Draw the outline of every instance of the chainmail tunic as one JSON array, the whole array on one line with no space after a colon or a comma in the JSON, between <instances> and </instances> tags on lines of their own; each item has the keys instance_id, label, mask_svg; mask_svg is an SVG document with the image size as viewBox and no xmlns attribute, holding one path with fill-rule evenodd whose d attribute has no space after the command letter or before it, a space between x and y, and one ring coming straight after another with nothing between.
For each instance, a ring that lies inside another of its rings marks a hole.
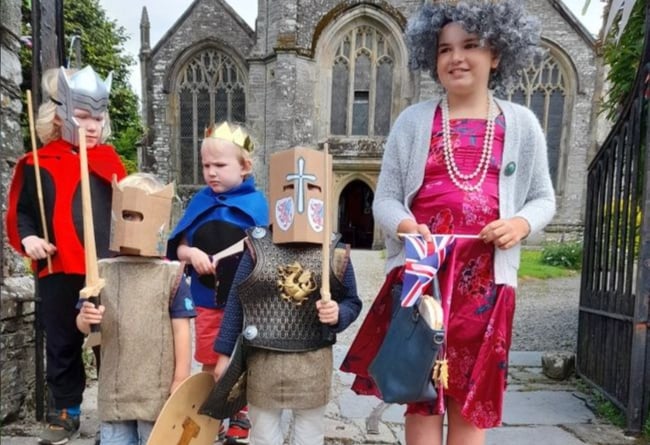
<instances>
[{"instance_id":1,"label":"chainmail tunic","mask_svg":"<svg viewBox=\"0 0 650 445\"><path fill-rule=\"evenodd\" d=\"M271 232L267 232L263 238L250 237L256 262L253 272L237 289L244 313L243 326L245 339L248 345L264 349L292 352L315 350L334 343L336 337L319 321L315 302L320 299L322 246L308 243L280 245L273 244ZM283 299L278 282L282 280L278 270L278 266L287 266L297 261L305 271L312 271L316 287L301 304ZM333 249L335 261L331 268L330 285L332 296L345 295L345 289L340 281L347 264L347 257L340 259L346 249Z\"/></svg>"}]
</instances>

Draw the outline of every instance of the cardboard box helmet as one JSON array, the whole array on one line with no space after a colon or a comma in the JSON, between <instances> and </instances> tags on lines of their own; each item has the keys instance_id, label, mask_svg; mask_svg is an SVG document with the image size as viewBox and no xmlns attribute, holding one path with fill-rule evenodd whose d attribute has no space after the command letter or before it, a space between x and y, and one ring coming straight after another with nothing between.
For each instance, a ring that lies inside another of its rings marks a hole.
<instances>
[{"instance_id":1,"label":"cardboard box helmet","mask_svg":"<svg viewBox=\"0 0 650 445\"><path fill-rule=\"evenodd\" d=\"M326 163L325 152L303 147L296 147L271 154L270 158L269 185L270 214L269 219L273 227L273 242L277 244L304 242L322 244L324 237L323 229L326 215L324 187L326 174L331 180L331 171L326 171L327 165L331 165L331 159Z\"/></svg>"},{"instance_id":2,"label":"cardboard box helmet","mask_svg":"<svg viewBox=\"0 0 650 445\"><path fill-rule=\"evenodd\" d=\"M166 249L174 190L174 183L169 184L156 191L150 192L146 188L135 186L123 185L124 179L119 185L113 177L112 211L109 250L122 254L155 257L165 257Z\"/></svg>"}]
</instances>

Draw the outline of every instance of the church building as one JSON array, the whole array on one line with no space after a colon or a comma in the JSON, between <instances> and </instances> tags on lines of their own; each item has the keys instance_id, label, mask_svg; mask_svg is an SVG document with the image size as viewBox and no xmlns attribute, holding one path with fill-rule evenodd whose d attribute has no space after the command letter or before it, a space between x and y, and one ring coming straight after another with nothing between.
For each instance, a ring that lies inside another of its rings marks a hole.
<instances>
[{"instance_id":1,"label":"church building","mask_svg":"<svg viewBox=\"0 0 650 445\"><path fill-rule=\"evenodd\" d=\"M432 97L438 90L427 73L407 70L408 55L403 35L408 17L424 2L420 0L260 0L254 31L224 0L195 0L156 44L150 42L147 9L143 10L141 24L142 107L147 134L140 155L140 168L156 173L162 180L175 180L184 201L203 184L199 152L205 126L225 119L244 124L257 144L253 156L258 187L265 188L270 153L297 145L320 147L326 142L333 157L334 181L331 192L333 230L343 233L344 240L357 248L381 248L382 235L374 224L371 208L386 137L399 113L409 105ZM508 93L511 100L528 105L537 115L547 136L550 168L556 192L558 212L546 232L546 238L581 235L583 221L587 165L597 146L597 111L601 74L593 37L560 0L526 0L528 11L538 17L543 25L542 43L547 53L543 60L523 73L518 86Z\"/></svg>"}]
</instances>

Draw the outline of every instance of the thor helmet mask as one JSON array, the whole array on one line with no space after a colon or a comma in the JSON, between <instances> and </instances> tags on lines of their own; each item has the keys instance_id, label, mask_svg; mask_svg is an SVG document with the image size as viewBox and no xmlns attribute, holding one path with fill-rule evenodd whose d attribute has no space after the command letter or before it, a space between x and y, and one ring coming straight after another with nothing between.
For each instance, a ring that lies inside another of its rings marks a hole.
<instances>
[{"instance_id":1,"label":"thor helmet mask","mask_svg":"<svg viewBox=\"0 0 650 445\"><path fill-rule=\"evenodd\" d=\"M61 134L63 139L71 143L75 146L79 146L79 123L74 116L74 109L82 109L90 113L93 118L104 118L107 110L112 80L111 72L103 82L98 74L89 65L69 76L66 72L65 68L61 67L59 72L57 90L58 100L53 100L57 104L56 115L62 120Z\"/></svg>"}]
</instances>

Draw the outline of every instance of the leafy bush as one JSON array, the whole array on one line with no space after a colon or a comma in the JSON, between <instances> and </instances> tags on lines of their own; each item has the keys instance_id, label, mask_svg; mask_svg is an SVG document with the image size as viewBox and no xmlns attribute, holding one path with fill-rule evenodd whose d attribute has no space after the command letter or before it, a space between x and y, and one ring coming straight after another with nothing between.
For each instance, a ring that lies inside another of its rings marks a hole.
<instances>
[{"instance_id":1,"label":"leafy bush","mask_svg":"<svg viewBox=\"0 0 650 445\"><path fill-rule=\"evenodd\" d=\"M578 270L581 268L582 264L583 247L581 242L572 242L574 243L548 244L542 250L542 263L544 264Z\"/></svg>"},{"instance_id":2,"label":"leafy bush","mask_svg":"<svg viewBox=\"0 0 650 445\"><path fill-rule=\"evenodd\" d=\"M561 267L545 264L542 261L542 250L533 250L524 248L526 249L522 249L520 266L518 270L518 278L523 279L531 278L538 279L548 279L571 276L574 276L578 273L574 270Z\"/></svg>"},{"instance_id":3,"label":"leafy bush","mask_svg":"<svg viewBox=\"0 0 650 445\"><path fill-rule=\"evenodd\" d=\"M601 109L610 120L615 120L620 112L624 103L633 90L635 78L642 58L645 24L645 16L646 2L637 1L632 10L631 15L618 42L615 37L618 33L621 18L620 13L606 37L602 50L605 63L609 66L607 77L610 87L606 94L606 98L601 105Z\"/></svg>"}]
</instances>

